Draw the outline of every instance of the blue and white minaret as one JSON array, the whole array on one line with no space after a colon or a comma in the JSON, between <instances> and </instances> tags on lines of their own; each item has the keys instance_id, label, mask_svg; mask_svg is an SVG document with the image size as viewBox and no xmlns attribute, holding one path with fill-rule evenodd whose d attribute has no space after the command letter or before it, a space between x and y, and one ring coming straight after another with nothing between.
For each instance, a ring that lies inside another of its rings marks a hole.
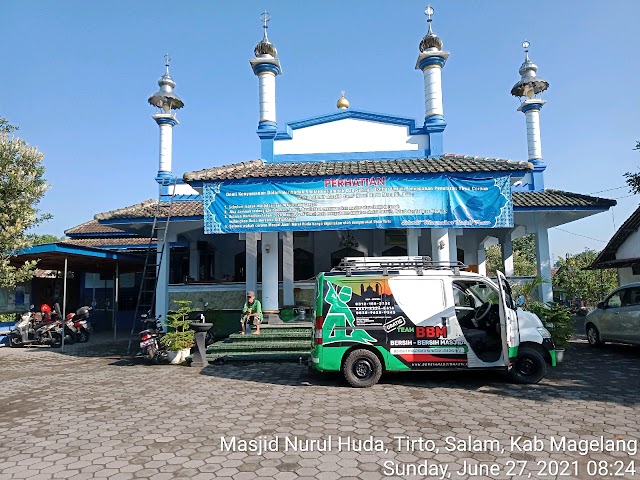
<instances>
[{"instance_id":1,"label":"blue and white minaret","mask_svg":"<svg viewBox=\"0 0 640 480\"><path fill-rule=\"evenodd\" d=\"M172 133L173 127L179 123L176 117L176 111L184 106L183 102L173 91L176 85L169 73L169 63L171 59L169 55L165 55L165 72L158 82L160 89L155 93L149 97L148 102L157 108L159 112L152 116L160 128L159 159L159 165L156 180L160 185L160 195L166 194L167 190L166 186L173 182L172 165Z\"/></svg>"},{"instance_id":2,"label":"blue and white minaret","mask_svg":"<svg viewBox=\"0 0 640 480\"><path fill-rule=\"evenodd\" d=\"M427 33L419 45L420 53L415 68L422 71L424 76L425 110L424 130L429 136L429 157L438 157L444 154L443 139L443 132L446 127L443 110L442 81L442 70L448 58L451 53L442 50L443 42L433 31L431 23L434 10L430 5L425 11L429 28Z\"/></svg>"},{"instance_id":3,"label":"blue and white minaret","mask_svg":"<svg viewBox=\"0 0 640 480\"><path fill-rule=\"evenodd\" d=\"M525 40L522 44L525 51L525 59L519 70L521 78L511 89L511 94L520 98L526 98L517 109L525 114L528 152L528 161L534 165L534 169L531 175L531 179L526 186L528 190L544 190L543 172L546 168L543 159L541 146L540 123L540 111L547 102L540 97L542 93L550 87L548 82L537 76L538 67L530 60L528 55L530 43Z\"/></svg>"},{"instance_id":4,"label":"blue and white minaret","mask_svg":"<svg viewBox=\"0 0 640 480\"><path fill-rule=\"evenodd\" d=\"M276 112L276 76L282 73L280 62L277 56L277 48L268 40L267 32L270 15L265 11L261 16L263 23L264 34L263 38L256 46L254 50L255 58L251 59L250 63L254 73L258 77L259 85L259 120L257 133L261 140L261 158L266 161L273 161L273 143L277 131Z\"/></svg>"}]
</instances>

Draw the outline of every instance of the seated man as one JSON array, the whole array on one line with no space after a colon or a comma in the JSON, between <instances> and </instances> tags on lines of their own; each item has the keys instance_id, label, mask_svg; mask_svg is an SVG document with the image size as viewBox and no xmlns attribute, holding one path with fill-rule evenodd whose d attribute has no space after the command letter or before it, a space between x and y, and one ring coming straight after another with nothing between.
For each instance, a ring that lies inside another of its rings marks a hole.
<instances>
[{"instance_id":1,"label":"seated man","mask_svg":"<svg viewBox=\"0 0 640 480\"><path fill-rule=\"evenodd\" d=\"M260 301L256 300L254 291L247 291L247 301L243 307L241 319L241 334L245 335L246 324L252 321L256 328L254 334L259 335L260 333L260 326L263 316Z\"/></svg>"}]
</instances>

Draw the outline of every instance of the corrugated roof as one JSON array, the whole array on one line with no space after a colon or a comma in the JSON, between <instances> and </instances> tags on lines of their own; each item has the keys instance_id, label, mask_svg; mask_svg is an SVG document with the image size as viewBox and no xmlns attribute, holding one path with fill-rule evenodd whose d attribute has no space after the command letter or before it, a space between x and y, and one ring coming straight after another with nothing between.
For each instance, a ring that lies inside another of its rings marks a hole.
<instances>
[{"instance_id":1,"label":"corrugated roof","mask_svg":"<svg viewBox=\"0 0 640 480\"><path fill-rule=\"evenodd\" d=\"M621 226L616 232L605 247L587 269L620 268L640 263L640 259L616 259L616 254L619 247L626 241L628 237L640 228L640 205L634 212Z\"/></svg>"},{"instance_id":2,"label":"corrugated roof","mask_svg":"<svg viewBox=\"0 0 640 480\"><path fill-rule=\"evenodd\" d=\"M464 155L446 154L438 158L415 158L384 160L332 161L269 163L260 160L256 160L185 173L183 177L185 182L204 181L213 181L254 178L293 177L347 175L402 174L466 173L477 172L518 171L527 171L532 169L532 164L528 162Z\"/></svg>"}]
</instances>

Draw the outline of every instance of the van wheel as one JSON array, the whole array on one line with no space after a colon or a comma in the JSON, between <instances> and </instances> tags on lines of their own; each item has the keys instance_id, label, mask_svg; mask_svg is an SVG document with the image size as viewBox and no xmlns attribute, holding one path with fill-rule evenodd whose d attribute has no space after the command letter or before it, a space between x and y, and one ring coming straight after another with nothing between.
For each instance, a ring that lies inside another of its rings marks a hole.
<instances>
[{"instance_id":1,"label":"van wheel","mask_svg":"<svg viewBox=\"0 0 640 480\"><path fill-rule=\"evenodd\" d=\"M353 387L360 388L370 387L378 382L382 374L382 366L380 361L376 354L368 350L362 349L352 351L344 362L342 369L343 374L348 383Z\"/></svg>"},{"instance_id":2,"label":"van wheel","mask_svg":"<svg viewBox=\"0 0 640 480\"><path fill-rule=\"evenodd\" d=\"M602 346L604 342L602 341L598 330L593 324L589 324L586 329L586 333L589 344L593 347L597 347Z\"/></svg>"},{"instance_id":3,"label":"van wheel","mask_svg":"<svg viewBox=\"0 0 640 480\"><path fill-rule=\"evenodd\" d=\"M536 384L546 375L546 363L543 356L535 349L525 347L520 349L519 353L510 372L510 376L514 382L522 384Z\"/></svg>"}]
</instances>

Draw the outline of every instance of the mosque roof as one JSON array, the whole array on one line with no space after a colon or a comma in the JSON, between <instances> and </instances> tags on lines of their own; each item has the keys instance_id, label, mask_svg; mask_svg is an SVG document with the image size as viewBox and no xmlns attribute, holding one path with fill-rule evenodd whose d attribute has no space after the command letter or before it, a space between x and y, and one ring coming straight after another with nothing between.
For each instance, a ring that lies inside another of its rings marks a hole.
<instances>
[{"instance_id":1,"label":"mosque roof","mask_svg":"<svg viewBox=\"0 0 640 480\"><path fill-rule=\"evenodd\" d=\"M67 239L62 243L79 246L111 249L117 247L127 247L126 250L132 250L131 246L139 246L139 249L145 249L149 244L149 238L145 237L110 237L108 238L79 238ZM156 242L154 238L151 242L154 246Z\"/></svg>"},{"instance_id":2,"label":"mosque roof","mask_svg":"<svg viewBox=\"0 0 640 480\"><path fill-rule=\"evenodd\" d=\"M616 200L609 199L551 189L541 191L523 192L512 192L514 208L534 208L538 207L549 208L574 208L597 207L611 207L617 204Z\"/></svg>"},{"instance_id":3,"label":"mosque roof","mask_svg":"<svg viewBox=\"0 0 640 480\"><path fill-rule=\"evenodd\" d=\"M156 214L157 209L159 218L166 218L170 211L171 218L202 216L203 212L202 200L199 196L195 199L190 201L174 201L172 205L170 202L161 202L160 206L157 208L158 201L153 199L146 200L131 206L126 207L94 215L95 220L99 221L123 219L138 219L153 218Z\"/></svg>"},{"instance_id":4,"label":"mosque roof","mask_svg":"<svg viewBox=\"0 0 640 480\"><path fill-rule=\"evenodd\" d=\"M384 160L370 160L274 163L265 162L261 159L185 173L183 178L185 182L230 180L235 179L281 177L298 177L335 175L390 174L422 174L521 171L525 172L532 169L532 164L528 162L454 154L446 154L438 158L415 158Z\"/></svg>"},{"instance_id":5,"label":"mosque roof","mask_svg":"<svg viewBox=\"0 0 640 480\"><path fill-rule=\"evenodd\" d=\"M106 225L101 224L95 219L70 228L64 231L65 235L70 237L83 236L81 237L87 236L98 237L106 235L111 236L119 235L126 236L135 236L135 234L128 232Z\"/></svg>"}]
</instances>

